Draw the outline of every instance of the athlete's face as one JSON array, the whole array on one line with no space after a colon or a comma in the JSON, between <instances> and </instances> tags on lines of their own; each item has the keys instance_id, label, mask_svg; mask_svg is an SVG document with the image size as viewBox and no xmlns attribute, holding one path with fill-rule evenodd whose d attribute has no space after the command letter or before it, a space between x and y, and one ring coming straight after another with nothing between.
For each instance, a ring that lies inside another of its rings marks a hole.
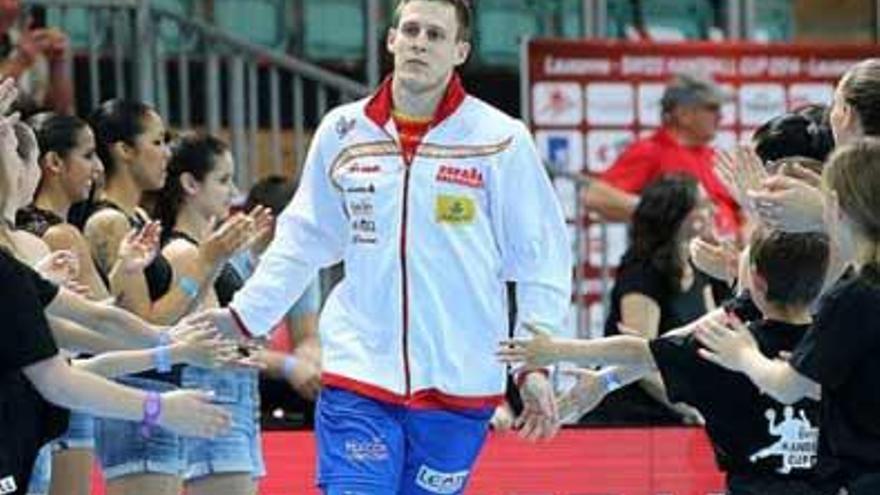
<instances>
[{"instance_id":1,"label":"athlete's face","mask_svg":"<svg viewBox=\"0 0 880 495\"><path fill-rule=\"evenodd\" d=\"M417 93L427 92L444 87L453 70L467 59L470 48L470 43L458 39L458 24L454 6L445 3L420 0L415 0L404 5L401 11L398 25L390 29L387 38L387 48L394 58L394 78L408 90Z\"/></svg>"}]
</instances>

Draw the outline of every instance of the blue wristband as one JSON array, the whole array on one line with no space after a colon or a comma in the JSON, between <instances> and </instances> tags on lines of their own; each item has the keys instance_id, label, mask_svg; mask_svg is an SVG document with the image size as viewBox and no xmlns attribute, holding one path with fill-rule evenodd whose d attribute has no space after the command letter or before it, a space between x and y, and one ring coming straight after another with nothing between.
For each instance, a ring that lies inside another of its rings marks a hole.
<instances>
[{"instance_id":1,"label":"blue wristband","mask_svg":"<svg viewBox=\"0 0 880 495\"><path fill-rule=\"evenodd\" d=\"M171 361L171 346L159 346L154 349L153 359L156 370L161 373L166 373L170 372L172 368Z\"/></svg>"},{"instance_id":2,"label":"blue wristband","mask_svg":"<svg viewBox=\"0 0 880 495\"><path fill-rule=\"evenodd\" d=\"M157 342L156 347L171 345L172 339L169 333L165 331L159 333Z\"/></svg>"},{"instance_id":3,"label":"blue wristband","mask_svg":"<svg viewBox=\"0 0 880 495\"><path fill-rule=\"evenodd\" d=\"M199 284L193 279L189 277L185 276L180 276L178 281L178 285L182 292L184 292L188 297L193 299L197 297L199 293Z\"/></svg>"},{"instance_id":4,"label":"blue wristband","mask_svg":"<svg viewBox=\"0 0 880 495\"><path fill-rule=\"evenodd\" d=\"M157 345L154 349L153 360L154 365L157 371L164 373L171 371L171 362L170 347L172 343L172 337L165 331L159 333Z\"/></svg>"},{"instance_id":5,"label":"blue wristband","mask_svg":"<svg viewBox=\"0 0 880 495\"><path fill-rule=\"evenodd\" d=\"M291 355L289 355L284 358L283 365L283 371L282 371L284 378L290 377L294 369L296 368L298 360L297 358Z\"/></svg>"}]
</instances>

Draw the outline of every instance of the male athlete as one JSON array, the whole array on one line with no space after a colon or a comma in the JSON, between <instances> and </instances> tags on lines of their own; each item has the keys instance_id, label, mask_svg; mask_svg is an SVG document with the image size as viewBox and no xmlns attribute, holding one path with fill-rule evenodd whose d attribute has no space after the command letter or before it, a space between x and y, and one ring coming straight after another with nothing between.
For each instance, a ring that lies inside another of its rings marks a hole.
<instances>
[{"instance_id":1,"label":"male athlete","mask_svg":"<svg viewBox=\"0 0 880 495\"><path fill-rule=\"evenodd\" d=\"M316 131L296 196L278 220L277 233L253 276L236 296L227 313L214 311L217 326L236 329L248 336L264 336L285 313L321 267L344 261L345 276L326 301L320 320L323 389L317 405L318 483L326 495L461 494L485 437L492 410L504 398L505 370L492 355L508 330L506 282L516 283L517 327L528 324L555 331L562 327L570 301L571 248L561 209L526 126L466 93L455 69L467 59L470 49L471 11L464 0L403 0L398 4L396 25L388 31L387 48L394 58L394 71L371 97L329 111ZM547 439L557 433L558 423L551 387L543 370L521 372L518 379L526 408L519 419L522 437Z\"/></svg>"}]
</instances>

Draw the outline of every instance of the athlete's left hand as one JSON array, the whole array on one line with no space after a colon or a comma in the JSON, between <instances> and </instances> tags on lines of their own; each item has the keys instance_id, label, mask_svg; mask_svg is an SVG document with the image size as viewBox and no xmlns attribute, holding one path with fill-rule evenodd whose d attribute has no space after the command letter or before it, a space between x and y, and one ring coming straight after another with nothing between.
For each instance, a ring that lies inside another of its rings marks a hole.
<instances>
[{"instance_id":1,"label":"athlete's left hand","mask_svg":"<svg viewBox=\"0 0 880 495\"><path fill-rule=\"evenodd\" d=\"M523 411L516 421L514 426L520 430L519 436L525 440L534 441L553 438L558 432L560 425L557 406L552 386L547 376L539 371L534 371L527 374L520 387L520 391L523 402Z\"/></svg>"}]
</instances>

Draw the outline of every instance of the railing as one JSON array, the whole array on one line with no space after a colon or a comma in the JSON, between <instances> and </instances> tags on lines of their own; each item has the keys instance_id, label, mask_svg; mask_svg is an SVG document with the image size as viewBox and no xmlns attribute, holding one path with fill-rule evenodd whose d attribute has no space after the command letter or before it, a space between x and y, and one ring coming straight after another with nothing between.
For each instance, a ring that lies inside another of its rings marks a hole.
<instances>
[{"instance_id":1,"label":"railing","mask_svg":"<svg viewBox=\"0 0 880 495\"><path fill-rule=\"evenodd\" d=\"M239 39L209 24L166 9L147 0L24 0L27 7L39 6L54 11L52 17L63 20L69 15L86 16L88 22L87 45L69 65L79 81L86 81L88 96L79 94L80 113L88 112L102 101L114 97L131 97L153 104L171 126L182 129L203 128L213 133L227 133L237 165L236 182L241 187L248 188L261 173L282 173L297 170L304 160L307 146L307 124L312 128L331 106L363 96L368 92L367 86L286 54ZM284 162L283 144L292 144L292 164ZM292 129L292 143L284 143L286 129Z\"/></svg>"}]
</instances>

